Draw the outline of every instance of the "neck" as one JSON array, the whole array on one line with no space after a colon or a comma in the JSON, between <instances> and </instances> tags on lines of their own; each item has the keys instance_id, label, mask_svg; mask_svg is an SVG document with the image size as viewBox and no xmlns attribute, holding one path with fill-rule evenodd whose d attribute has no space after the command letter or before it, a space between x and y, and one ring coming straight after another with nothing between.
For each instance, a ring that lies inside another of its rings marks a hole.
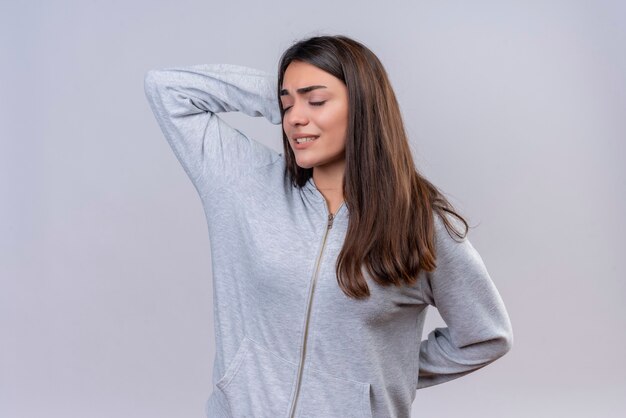
<instances>
[{"instance_id":1,"label":"neck","mask_svg":"<svg viewBox=\"0 0 626 418\"><path fill-rule=\"evenodd\" d=\"M340 162L314 167L313 172L313 179L317 188L324 196L328 201L337 201L341 202L344 198L343 193L343 181L345 169L345 160L338 161Z\"/></svg>"}]
</instances>

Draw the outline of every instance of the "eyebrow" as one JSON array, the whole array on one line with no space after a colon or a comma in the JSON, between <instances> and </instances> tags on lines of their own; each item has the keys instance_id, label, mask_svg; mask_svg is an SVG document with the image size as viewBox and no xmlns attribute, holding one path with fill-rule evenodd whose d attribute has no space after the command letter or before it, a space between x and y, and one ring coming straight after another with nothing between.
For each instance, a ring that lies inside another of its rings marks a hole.
<instances>
[{"instance_id":1,"label":"eyebrow","mask_svg":"<svg viewBox=\"0 0 626 418\"><path fill-rule=\"evenodd\" d=\"M326 88L326 86L320 85L310 85L312 86L303 87L296 90L296 92L302 94L307 93L315 89L324 88ZM280 92L280 96L289 95L291 95L290 94L287 89L282 89Z\"/></svg>"}]
</instances>

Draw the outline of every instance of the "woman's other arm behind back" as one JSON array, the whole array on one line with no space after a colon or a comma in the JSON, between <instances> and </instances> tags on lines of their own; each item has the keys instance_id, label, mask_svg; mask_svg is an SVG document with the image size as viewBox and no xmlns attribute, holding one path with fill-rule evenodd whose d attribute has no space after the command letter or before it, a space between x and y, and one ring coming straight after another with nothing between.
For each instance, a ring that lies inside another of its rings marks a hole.
<instances>
[{"instance_id":1,"label":"woman's other arm behind back","mask_svg":"<svg viewBox=\"0 0 626 418\"><path fill-rule=\"evenodd\" d=\"M436 242L437 266L434 271L425 273L426 282L420 282L424 299L429 304L437 308L448 327L437 328L429 333L427 339L422 342L420 348L418 390L453 380L478 370L493 362L511 350L513 343L513 334L511 322L503 301L480 255L467 237L460 241L450 236L438 214L436 218ZM450 220L458 230L462 230L461 223L451 216Z\"/></svg>"}]
</instances>

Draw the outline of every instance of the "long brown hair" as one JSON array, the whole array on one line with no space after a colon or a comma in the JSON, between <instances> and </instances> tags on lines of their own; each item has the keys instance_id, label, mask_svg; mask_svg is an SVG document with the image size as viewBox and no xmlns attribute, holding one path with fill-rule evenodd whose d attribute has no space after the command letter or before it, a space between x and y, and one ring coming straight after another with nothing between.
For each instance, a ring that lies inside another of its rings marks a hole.
<instances>
[{"instance_id":1,"label":"long brown hair","mask_svg":"<svg viewBox=\"0 0 626 418\"><path fill-rule=\"evenodd\" d=\"M452 229L459 238L465 238L469 228L466 220L456 213L452 205L436 187L419 173L414 163L397 100L383 65L371 50L358 41L342 35L329 36L315 36L296 42L283 53L279 61L277 94L279 102L285 70L292 61L302 61L313 65L343 81L347 87L349 104L348 126L345 153L346 166L343 183L343 196L349 212L349 223L345 240L337 261L336 270L339 286L347 296L359 299L370 296L369 288L361 270L364 265L374 281L384 286L415 283L421 268L431 272L436 266L434 213L439 214L448 229ZM313 173L313 168L304 169L298 166L284 129L283 138L286 172L294 186L303 187ZM444 212L454 215L466 225L465 234L461 235L447 219ZM280 105L281 117L284 118L284 110Z\"/></svg>"}]
</instances>

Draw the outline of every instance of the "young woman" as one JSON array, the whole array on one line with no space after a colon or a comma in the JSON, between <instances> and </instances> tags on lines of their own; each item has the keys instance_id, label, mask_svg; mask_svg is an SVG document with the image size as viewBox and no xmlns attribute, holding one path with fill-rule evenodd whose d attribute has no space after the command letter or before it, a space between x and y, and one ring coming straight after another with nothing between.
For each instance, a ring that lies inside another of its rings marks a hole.
<instances>
[{"instance_id":1,"label":"young woman","mask_svg":"<svg viewBox=\"0 0 626 418\"><path fill-rule=\"evenodd\" d=\"M466 237L468 225L437 188L421 175L414 165L397 100L382 64L366 46L345 36L318 36L296 42L282 54L277 77L253 68L229 64L199 65L148 71L145 78L145 93L164 135L202 199L212 244L215 344L213 390L206 403L207 417L410 417L416 390L450 381L480 369L507 353L512 348L512 328L505 306L478 253ZM274 124L282 124L284 152L278 153L224 122L217 113L236 110L251 116L263 116ZM435 306L448 326L432 330L425 341L420 341L428 305ZM457 230L463 222L466 229L463 235Z\"/></svg>"}]
</instances>

